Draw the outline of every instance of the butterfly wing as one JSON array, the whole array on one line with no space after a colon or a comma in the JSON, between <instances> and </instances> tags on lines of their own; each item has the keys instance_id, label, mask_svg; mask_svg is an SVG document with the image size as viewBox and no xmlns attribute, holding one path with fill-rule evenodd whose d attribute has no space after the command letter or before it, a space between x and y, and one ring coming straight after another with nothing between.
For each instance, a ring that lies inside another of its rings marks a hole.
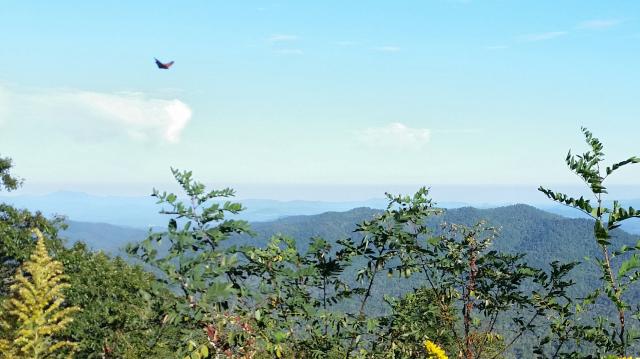
<instances>
[{"instance_id":1,"label":"butterfly wing","mask_svg":"<svg viewBox=\"0 0 640 359\"><path fill-rule=\"evenodd\" d=\"M165 68L164 65L165 64L162 64L159 60L154 58L156 64L158 68Z\"/></svg>"}]
</instances>

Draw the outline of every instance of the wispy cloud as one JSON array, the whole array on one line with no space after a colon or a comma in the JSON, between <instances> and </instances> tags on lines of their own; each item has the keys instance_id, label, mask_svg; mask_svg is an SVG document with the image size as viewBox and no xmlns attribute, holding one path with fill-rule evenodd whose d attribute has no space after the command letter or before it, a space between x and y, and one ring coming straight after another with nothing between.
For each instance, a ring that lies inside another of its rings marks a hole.
<instances>
[{"instance_id":1,"label":"wispy cloud","mask_svg":"<svg viewBox=\"0 0 640 359\"><path fill-rule=\"evenodd\" d=\"M618 25L622 23L623 21L619 19L595 19L593 20L585 21L578 24L577 28L582 29L587 29L596 30L610 28Z\"/></svg>"},{"instance_id":2,"label":"wispy cloud","mask_svg":"<svg viewBox=\"0 0 640 359\"><path fill-rule=\"evenodd\" d=\"M81 91L63 95L73 102L78 102L105 119L121 126L134 138L146 138L152 135L158 136L167 141L173 143L179 142L181 133L192 116L192 110L187 104L177 99L168 100L152 98L140 93L125 93L115 94Z\"/></svg>"},{"instance_id":3,"label":"wispy cloud","mask_svg":"<svg viewBox=\"0 0 640 359\"><path fill-rule=\"evenodd\" d=\"M530 34L522 35L517 39L524 42L533 42L550 40L558 38L568 34L566 31L552 31L554 32L549 32Z\"/></svg>"},{"instance_id":4,"label":"wispy cloud","mask_svg":"<svg viewBox=\"0 0 640 359\"><path fill-rule=\"evenodd\" d=\"M295 35L285 34L273 34L275 35L271 35L268 39L268 41L273 43L280 42L287 42L294 41L299 39L299 36Z\"/></svg>"},{"instance_id":5,"label":"wispy cloud","mask_svg":"<svg viewBox=\"0 0 640 359\"><path fill-rule=\"evenodd\" d=\"M11 105L5 115L0 114L0 120L8 123L30 121L34 122L34 126L42 126L49 127L54 131L78 137L105 139L105 137L122 135L137 140L158 140L171 143L179 143L182 132L192 117L192 110L187 104L176 98L171 99L159 98L137 92L106 93L91 91L67 89L20 89L10 92Z\"/></svg>"},{"instance_id":6,"label":"wispy cloud","mask_svg":"<svg viewBox=\"0 0 640 359\"><path fill-rule=\"evenodd\" d=\"M480 129L472 128L456 128L454 129L436 129L432 130L432 133L443 134L478 134L484 132Z\"/></svg>"},{"instance_id":7,"label":"wispy cloud","mask_svg":"<svg viewBox=\"0 0 640 359\"><path fill-rule=\"evenodd\" d=\"M395 122L382 127L373 127L367 128L357 133L357 137L359 141L370 147L379 148L412 149L419 149L429 142L431 135L431 130L423 128L411 128L401 123Z\"/></svg>"},{"instance_id":8,"label":"wispy cloud","mask_svg":"<svg viewBox=\"0 0 640 359\"><path fill-rule=\"evenodd\" d=\"M402 49L400 47L396 46L380 46L372 48L376 51L393 53L394 52L398 52Z\"/></svg>"}]
</instances>

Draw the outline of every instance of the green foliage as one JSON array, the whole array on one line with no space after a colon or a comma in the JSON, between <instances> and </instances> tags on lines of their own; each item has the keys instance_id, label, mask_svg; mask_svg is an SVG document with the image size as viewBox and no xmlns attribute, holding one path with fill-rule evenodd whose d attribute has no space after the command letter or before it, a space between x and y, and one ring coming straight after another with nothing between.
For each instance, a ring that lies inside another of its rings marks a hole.
<instances>
[{"instance_id":1,"label":"green foliage","mask_svg":"<svg viewBox=\"0 0 640 359\"><path fill-rule=\"evenodd\" d=\"M549 276L554 269L547 264L559 260L571 262L597 256L599 249L593 238L593 222L583 219L569 219L545 212L526 205L514 205L491 209L460 208L447 210L443 215L427 217L427 226L433 229L435 237L444 234L437 224L442 222L463 224L470 227L484 218L493 227L501 228L499 236L491 245L491 250L506 253L528 253L520 260L535 268L543 268ZM247 243L251 240L253 245L263 247L272 233L280 232L300 238L321 235L333 246L339 248L336 240L350 235L359 242L358 233L350 233L357 228L357 223L374 218L383 211L360 208L346 212L333 212L311 216L300 216L285 218L272 222L252 223L252 229L257 233L255 238L235 238L234 242ZM366 309L366 316L384 316L391 312L383 297L388 296L399 298L425 285L425 278L419 273L408 278L388 277L384 271L378 276ZM579 296L597 287L599 283L597 271L590 270L589 263L573 264L574 269L567 273L564 280L576 283L566 288L566 295L572 300L571 307L575 309ZM546 333L549 322L546 318L538 316L535 321L536 329L527 331L506 350L506 357L533 357L532 350ZM355 256L341 277L349 285L356 288L355 273L365 265L361 258ZM515 327L509 315L502 315L496 324L496 331L509 341ZM616 241L633 247L639 239L624 232L613 233ZM581 320L607 312L600 303L584 309ZM357 312L357 304L350 300L344 300L331 310ZM638 301L637 291L632 288L628 293L631 303ZM308 248L307 242L298 240L296 244L303 251ZM563 350L577 350L576 345L563 344ZM534 286L525 283L523 289L534 290ZM550 313L550 319L557 317ZM544 347L551 348L551 343ZM586 348L584 340L581 345Z\"/></svg>"},{"instance_id":2,"label":"green foliage","mask_svg":"<svg viewBox=\"0 0 640 359\"><path fill-rule=\"evenodd\" d=\"M165 232L151 233L147 239L140 243L129 247L128 252L153 268L164 288L172 290L182 299L172 300L171 308L167 308L167 324L183 323L183 338L186 342L199 335L203 327L209 323L213 313L220 313L233 305L232 296L243 289L239 284L235 268L237 264L236 256L228 253L220 246L233 233L249 233L247 222L225 219L225 215L239 213L243 209L240 204L227 201L220 205L216 199L232 197L235 193L230 189L207 191L204 185L192 179L192 172L173 170L173 174L188 198L183 202L174 194L154 190L153 196L158 199L158 203L167 206L160 212L171 216ZM167 245L161 249L157 248L166 241Z\"/></svg>"},{"instance_id":3,"label":"green foliage","mask_svg":"<svg viewBox=\"0 0 640 359\"><path fill-rule=\"evenodd\" d=\"M22 183L21 179L14 176L9 172L13 166L12 161L9 157L0 157L0 190L4 189L10 191L17 189Z\"/></svg>"},{"instance_id":4,"label":"green foliage","mask_svg":"<svg viewBox=\"0 0 640 359\"><path fill-rule=\"evenodd\" d=\"M454 224L444 225L444 233L438 238L431 239L424 251L418 253L430 289L435 293L439 306L444 310L449 307L459 308L461 315L460 322L453 316L443 317L442 323L455 338L453 352L462 353L465 358L496 358L501 356L528 332L534 332L546 323L545 318L549 311L545 304L564 297L566 288L572 283L562 280L568 271L557 274L553 280L549 280L549 275L540 269L529 266L524 260L522 254L507 254L490 249L498 231L480 222L471 227ZM508 326L508 332L498 333L499 325L503 328Z\"/></svg>"},{"instance_id":5,"label":"green foliage","mask_svg":"<svg viewBox=\"0 0 640 359\"><path fill-rule=\"evenodd\" d=\"M32 229L36 228L47 235L47 247L54 251L62 247L62 243L57 238L58 229L63 225L61 218L47 219L40 212L32 213L26 210L20 210L6 204L0 203L0 280L5 283L12 277L16 269L23 261L27 260L35 248L35 241L33 240ZM6 295L6 286L0 287L0 296Z\"/></svg>"},{"instance_id":6,"label":"green foliage","mask_svg":"<svg viewBox=\"0 0 640 359\"><path fill-rule=\"evenodd\" d=\"M53 358L62 350L69 349L73 350L78 344L57 338L72 321L72 314L78 311L79 307L64 307L65 298L63 290L70 286L66 282L67 278L63 273L63 267L61 263L52 259L47 252L44 238L40 231L33 230L38 238L35 251L16 273L14 283L10 286L11 296L2 303L2 318L0 325L3 329L2 338L3 355L12 358L28 358L32 359Z\"/></svg>"},{"instance_id":7,"label":"green foliage","mask_svg":"<svg viewBox=\"0 0 640 359\"><path fill-rule=\"evenodd\" d=\"M408 278L419 268L419 264L413 256L413 252L420 249L419 238L429 234L429 230L425 223L426 218L432 215L440 214L441 210L434 208L433 203L428 197L428 189L423 187L412 196L397 196L386 194L389 201L387 210L370 220L363 222L357 226L355 232L363 235L361 241L354 249L364 262L364 266L356 272L356 280L364 286L354 289L355 293L360 295L360 302L358 312L353 316L355 320L349 345L347 349L347 357L360 349L367 349L367 343L362 341L363 335L374 336L379 335L380 331L381 318L366 317L366 306L371 297L376 278L382 273L386 273L390 277Z\"/></svg>"},{"instance_id":8,"label":"green foliage","mask_svg":"<svg viewBox=\"0 0 640 359\"><path fill-rule=\"evenodd\" d=\"M126 249L142 267L90 251L82 244L66 249L55 236L60 223L3 204L0 208L0 264L6 274L25 260L35 247L28 228L39 227L51 232L50 249L65 266L69 284L62 285L69 305L84 307L72 323L63 319L56 329L59 339L76 341L79 357L97 358L179 357L184 358L393 358L458 357L469 359L535 356L541 358L581 358L627 354L639 335L627 320L640 318L640 306L631 306L640 296L636 283L640 275L640 247L627 236L613 232L625 220L640 217L640 212L614 201L610 209L603 205L607 176L627 165L640 162L635 156L602 169L603 145L587 129L582 129L590 149L582 155L567 154L566 164L586 183L594 198L574 197L540 188L551 199L587 213L594 219L593 233L585 233L586 220L567 221L523 206L481 212L483 216L504 221L504 231L477 219L479 211L462 209L445 213L430 200L428 188L420 188L413 196L387 195L389 203L385 211L354 210L346 214L324 214L323 222L285 227L270 226L263 237L253 238L248 223L228 218L244 210L241 204L227 200L235 194L232 189L208 190L187 171L171 170L185 196L153 190L169 221L165 231L149 233L147 239ZM601 286L576 300L578 290L593 289L594 276L582 270L575 274L576 262L561 263L555 259L574 259L583 252L590 255L601 270ZM566 245L580 245L572 254L548 239L559 238ZM601 252L593 256L590 247L577 241L594 234L593 247ZM0 158L5 174L12 167L9 160ZM6 180L5 188L15 188L19 183ZM543 270L547 259L552 259L549 270ZM533 235L526 230L530 227L538 231ZM621 242L614 251L611 243ZM6 340L3 350L11 350Z\"/></svg>"},{"instance_id":9,"label":"green foliage","mask_svg":"<svg viewBox=\"0 0 640 359\"><path fill-rule=\"evenodd\" d=\"M638 338L628 328L626 311L631 308L624 296L632 284L636 282L640 274L638 260L636 254L623 255L639 249L640 246L629 247L625 246L611 254L612 237L610 232L619 227L622 222L631 218L640 218L640 212L631 207L625 209L615 200L611 208L605 207L604 201L607 190L604 183L608 176L626 165L640 163L640 157L635 156L606 167L603 174L601 169L604 159L603 144L585 128L581 128L590 149L580 155L573 155L570 150L566 157L566 162L570 170L580 177L588 187L596 203L582 197L576 198L541 187L538 189L550 199L581 211L594 219L594 237L601 250L601 256L595 260L601 272L602 287L587 296L583 305L591 305L604 295L617 311L616 318L600 317L595 318L595 325L589 326L575 325L571 328L565 328L564 331L578 332L574 336L592 342L605 351L600 354L614 353L625 356L630 342ZM619 269L616 274L614 259L619 259ZM637 317L640 312L636 312L633 316Z\"/></svg>"},{"instance_id":10,"label":"green foliage","mask_svg":"<svg viewBox=\"0 0 640 359\"><path fill-rule=\"evenodd\" d=\"M161 308L162 292L155 294L153 286L155 278L140 267L128 264L119 258L112 258L100 252L94 253L88 250L84 244L78 243L71 248L57 252L57 259L62 262L69 277L70 288L66 290L67 303L84 308L81 313L76 314L73 322L65 331L66 336L74 339L78 344L77 356L84 358L122 358L167 357L171 356L173 346L178 344L177 339L172 337L171 328L162 328L160 324L162 320L162 314L158 312ZM171 301L171 294L166 290L163 295Z\"/></svg>"},{"instance_id":11,"label":"green foliage","mask_svg":"<svg viewBox=\"0 0 640 359\"><path fill-rule=\"evenodd\" d=\"M339 243L351 245L336 252L328 242L320 238L311 238L306 253L301 253L296 247L295 241L288 237L274 236L264 249L247 246L240 248L243 264L239 268L249 280L245 283L251 290L251 297L254 304L246 303L245 308L251 308L247 314L251 314L255 319L255 331L267 350L273 354L279 350L283 356L289 351L296 353L296 357L305 357L320 358L341 353L350 327L348 317L336 306L344 300L351 297L352 293L346 282L340 277L353 255L352 243L346 240Z\"/></svg>"},{"instance_id":12,"label":"green foliage","mask_svg":"<svg viewBox=\"0 0 640 359\"><path fill-rule=\"evenodd\" d=\"M17 268L35 251L36 243L33 239L32 228L36 228L47 234L46 244L57 260L63 263L68 282L72 286L65 289L66 303L71 306L83 307L83 311L75 314L74 319L60 335L76 343L79 357L133 358L144 357L170 357L177 346L176 328L162 324L161 305L168 302L164 297L172 298L168 290L153 291L149 290L155 283L155 277L140 268L130 266L120 259L112 259L103 254L93 253L80 243L69 249L64 248L63 243L57 236L58 230L65 227L62 217L54 217L51 221L38 212L32 213L26 210L20 210L6 204L0 204L0 274L2 283L11 284ZM6 296L9 286L1 285L0 297Z\"/></svg>"},{"instance_id":13,"label":"green foliage","mask_svg":"<svg viewBox=\"0 0 640 359\"><path fill-rule=\"evenodd\" d=\"M449 225L439 237L431 234L429 219L442 213L428 197L428 190L424 187L412 196L388 196L389 208L356 226L354 237L339 240L333 245L322 238L312 237L306 247L287 236L275 235L262 247L247 245L238 247L225 244L231 234L251 233L245 222L225 220L225 213L235 214L243 208L238 204L227 202L221 204L212 200L233 195L231 190L206 192L204 186L192 180L190 172L173 172L188 197L188 205L178 200L178 195L154 192L160 203L170 207L162 212L172 215L166 232L150 234L147 240L129 248L130 252L155 269L161 287L171 290L176 296L163 309L169 324L181 327L182 356L201 357L220 355L311 358L418 357L424 354L424 339L434 339L454 352L459 352L470 358L497 358L526 333L534 331L549 311L547 304L566 294L561 272L550 280L546 273L523 263L523 255L512 255L489 250L496 231L482 223L472 227ZM399 299L387 296L385 310L369 308L380 284L391 278L405 282L418 277L427 280L427 287ZM511 318L511 335L498 335L496 324L503 318Z\"/></svg>"},{"instance_id":14,"label":"green foliage","mask_svg":"<svg viewBox=\"0 0 640 359\"><path fill-rule=\"evenodd\" d=\"M391 299L392 314L382 323L387 327L387 331L382 337L389 338L383 342L384 347L380 351L384 353L386 357L395 358L424 358L425 352L423 340L427 338L437 343L443 348L447 348L447 352L455 352L455 343L454 336L449 327L442 323L457 320L457 316L451 303L446 303L444 307L438 304L441 300L434 291L428 288L419 288L399 299Z\"/></svg>"}]
</instances>

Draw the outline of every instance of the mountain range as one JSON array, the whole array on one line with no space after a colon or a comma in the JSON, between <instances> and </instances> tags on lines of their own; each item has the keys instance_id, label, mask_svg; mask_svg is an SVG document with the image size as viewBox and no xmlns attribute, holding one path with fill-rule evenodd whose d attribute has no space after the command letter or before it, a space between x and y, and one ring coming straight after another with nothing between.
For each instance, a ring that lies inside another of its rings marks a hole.
<instances>
[{"instance_id":1,"label":"mountain range","mask_svg":"<svg viewBox=\"0 0 640 359\"><path fill-rule=\"evenodd\" d=\"M156 203L155 198L150 196L128 197L90 195L82 192L55 192L45 195L24 195L0 197L0 202L5 202L20 208L25 208L33 211L38 210L47 215L63 214L72 222L106 223L118 226L123 226L144 229L157 226L163 226L166 220L164 216L158 213L161 208ZM375 198L370 200L341 202L321 201L283 201L264 199L248 199L238 200L247 209L235 218L256 222L268 222L287 217L299 215L313 215L329 212L343 212L354 208L365 207L376 209L384 209L387 202L385 198ZM537 208L571 218L585 218L581 212L550 202L543 202L533 205ZM487 203L473 203L450 201L438 202L438 206L449 209L465 207L492 208L514 204L505 202ZM627 222L623 228L628 232L640 234L640 220L632 220ZM640 199L622 201L627 206L640 207Z\"/></svg>"},{"instance_id":2,"label":"mountain range","mask_svg":"<svg viewBox=\"0 0 640 359\"><path fill-rule=\"evenodd\" d=\"M471 225L480 220L485 220L490 225L501 228L500 235L495 244L496 249L512 252L526 253L536 265L543 266L554 260L582 260L586 257L592 257L598 253L598 248L593 239L593 221L583 218L569 218L543 211L531 206L519 204L495 208L481 209L470 207L447 209L443 215L430 218L428 223L436 233L440 223L445 222ZM374 216L382 210L363 207L341 212L332 211L314 215L297 215L264 222L251 222L251 228L256 233L254 237L241 236L230 239L234 244L251 243L258 245L264 244L274 234L282 234L295 238L303 250L309 238L319 236L333 242L339 239L352 236L357 224ZM127 243L144 239L149 230L110 224L68 221L68 228L61 233L69 242L84 241L93 249L116 253ZM614 243L634 245L640 237L622 230L616 230Z\"/></svg>"}]
</instances>

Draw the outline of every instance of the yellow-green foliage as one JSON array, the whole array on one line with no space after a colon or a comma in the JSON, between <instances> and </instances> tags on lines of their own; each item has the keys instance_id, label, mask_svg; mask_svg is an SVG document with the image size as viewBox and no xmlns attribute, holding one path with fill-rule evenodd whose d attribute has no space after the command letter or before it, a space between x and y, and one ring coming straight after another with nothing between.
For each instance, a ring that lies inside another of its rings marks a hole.
<instances>
[{"instance_id":1,"label":"yellow-green foliage","mask_svg":"<svg viewBox=\"0 0 640 359\"><path fill-rule=\"evenodd\" d=\"M15 282L10 287L10 297L2 303L2 316L0 322L3 329L3 337L0 341L0 350L3 358L28 358L32 359L51 358L55 357L65 350L72 352L77 344L64 340L56 340L55 336L65 328L72 320L71 315L79 309L74 307L63 308L64 299L63 290L68 287L61 263L52 259L48 254L43 235L40 231L34 230L38 240L35 251L16 273L14 278Z\"/></svg>"},{"instance_id":2,"label":"yellow-green foliage","mask_svg":"<svg viewBox=\"0 0 640 359\"><path fill-rule=\"evenodd\" d=\"M444 350L439 346L433 342L427 339L424 343L426 351L427 351L427 358L430 359L448 359L448 358Z\"/></svg>"}]
</instances>

